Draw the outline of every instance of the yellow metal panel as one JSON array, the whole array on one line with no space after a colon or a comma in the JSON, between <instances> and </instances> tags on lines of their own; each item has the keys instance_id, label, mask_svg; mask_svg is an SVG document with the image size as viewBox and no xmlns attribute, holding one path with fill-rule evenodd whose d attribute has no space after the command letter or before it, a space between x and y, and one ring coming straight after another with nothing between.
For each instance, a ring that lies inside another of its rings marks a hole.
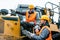
<instances>
[{"instance_id":1,"label":"yellow metal panel","mask_svg":"<svg viewBox=\"0 0 60 40\"><path fill-rule=\"evenodd\" d=\"M19 37L20 35L20 20L16 21L6 20L5 21L4 27L5 25L4 30L4 34L7 35L14 36L15 37Z\"/></svg>"},{"instance_id":2,"label":"yellow metal panel","mask_svg":"<svg viewBox=\"0 0 60 40\"><path fill-rule=\"evenodd\" d=\"M50 27L51 31L55 31L59 32L58 27L58 26L54 24L50 24Z\"/></svg>"}]
</instances>

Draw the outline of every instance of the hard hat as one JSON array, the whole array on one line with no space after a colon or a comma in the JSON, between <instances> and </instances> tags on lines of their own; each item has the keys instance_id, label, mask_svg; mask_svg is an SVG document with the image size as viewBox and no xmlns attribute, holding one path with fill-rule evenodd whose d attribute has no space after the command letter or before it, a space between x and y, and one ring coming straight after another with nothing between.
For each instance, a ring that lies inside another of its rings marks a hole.
<instances>
[{"instance_id":1,"label":"hard hat","mask_svg":"<svg viewBox=\"0 0 60 40\"><path fill-rule=\"evenodd\" d=\"M49 23L49 17L46 15L42 15L40 19L41 20L47 20Z\"/></svg>"},{"instance_id":2,"label":"hard hat","mask_svg":"<svg viewBox=\"0 0 60 40\"><path fill-rule=\"evenodd\" d=\"M31 9L34 8L34 5L30 4L32 5L29 5L30 10Z\"/></svg>"}]
</instances>

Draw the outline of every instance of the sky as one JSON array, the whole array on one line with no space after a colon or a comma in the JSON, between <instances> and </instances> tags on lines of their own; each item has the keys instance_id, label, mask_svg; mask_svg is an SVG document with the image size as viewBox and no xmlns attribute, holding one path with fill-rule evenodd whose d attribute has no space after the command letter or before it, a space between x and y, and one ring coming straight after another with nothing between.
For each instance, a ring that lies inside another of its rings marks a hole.
<instances>
[{"instance_id":1,"label":"sky","mask_svg":"<svg viewBox=\"0 0 60 40\"><path fill-rule=\"evenodd\" d=\"M36 7L36 5L39 6L44 7L46 2L51 2L58 5L59 0L0 0L0 9L4 8L7 9L15 9L16 8L18 4L34 4Z\"/></svg>"},{"instance_id":2,"label":"sky","mask_svg":"<svg viewBox=\"0 0 60 40\"><path fill-rule=\"evenodd\" d=\"M60 0L0 0L0 9L9 9L7 10L11 9L15 9L14 10L17 8L18 4L33 4L35 6L45 7L45 3L48 2L55 3L53 4L59 5ZM57 21L58 19L58 14L55 14L54 17L55 20L53 21L59 22ZM47 8L51 8L51 5L49 4L47 4ZM56 9L54 10L58 12L58 9Z\"/></svg>"}]
</instances>

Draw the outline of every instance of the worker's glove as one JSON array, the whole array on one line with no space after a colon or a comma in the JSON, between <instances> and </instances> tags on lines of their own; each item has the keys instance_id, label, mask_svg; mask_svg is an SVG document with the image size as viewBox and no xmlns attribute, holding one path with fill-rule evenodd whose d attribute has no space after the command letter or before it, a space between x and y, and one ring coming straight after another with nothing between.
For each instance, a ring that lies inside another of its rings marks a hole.
<instances>
[{"instance_id":1,"label":"worker's glove","mask_svg":"<svg viewBox=\"0 0 60 40\"><path fill-rule=\"evenodd\" d=\"M30 38L36 34L31 33L28 31L27 30L23 30L22 33L26 35L26 36Z\"/></svg>"}]
</instances>

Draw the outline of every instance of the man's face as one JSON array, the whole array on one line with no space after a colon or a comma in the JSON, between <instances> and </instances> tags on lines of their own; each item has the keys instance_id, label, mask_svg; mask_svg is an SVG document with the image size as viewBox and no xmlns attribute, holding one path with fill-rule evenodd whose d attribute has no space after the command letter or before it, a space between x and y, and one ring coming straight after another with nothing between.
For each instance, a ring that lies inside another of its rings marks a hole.
<instances>
[{"instance_id":1,"label":"man's face","mask_svg":"<svg viewBox=\"0 0 60 40\"><path fill-rule=\"evenodd\" d=\"M43 19L39 22L42 24L45 22Z\"/></svg>"},{"instance_id":2,"label":"man's face","mask_svg":"<svg viewBox=\"0 0 60 40\"><path fill-rule=\"evenodd\" d=\"M34 13L34 10L30 10L29 13L30 14Z\"/></svg>"}]
</instances>

